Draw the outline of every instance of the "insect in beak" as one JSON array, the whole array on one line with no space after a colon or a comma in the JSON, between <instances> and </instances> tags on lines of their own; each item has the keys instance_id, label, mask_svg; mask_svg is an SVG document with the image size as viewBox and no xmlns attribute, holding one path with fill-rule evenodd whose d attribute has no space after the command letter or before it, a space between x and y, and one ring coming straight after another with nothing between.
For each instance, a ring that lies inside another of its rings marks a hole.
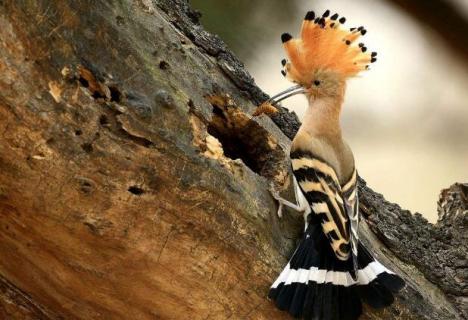
<instances>
[{"instance_id":1,"label":"insect in beak","mask_svg":"<svg viewBox=\"0 0 468 320\"><path fill-rule=\"evenodd\" d=\"M258 116L264 113L267 114L272 114L278 112L276 105L280 102L292 96L306 92L302 85L296 85L285 90L275 95L263 103L257 108L253 114L253 116Z\"/></svg>"}]
</instances>

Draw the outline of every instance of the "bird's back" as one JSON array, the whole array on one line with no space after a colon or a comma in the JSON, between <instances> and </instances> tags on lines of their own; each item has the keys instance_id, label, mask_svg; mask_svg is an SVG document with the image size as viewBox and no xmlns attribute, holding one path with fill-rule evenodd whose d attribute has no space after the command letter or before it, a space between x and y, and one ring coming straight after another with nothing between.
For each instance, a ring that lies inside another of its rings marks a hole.
<instances>
[{"instance_id":1,"label":"bird's back","mask_svg":"<svg viewBox=\"0 0 468 320\"><path fill-rule=\"evenodd\" d=\"M307 150L312 155L318 159L326 163L333 168L339 181L341 186L348 182L354 171L354 159L352 151L345 141L341 137L321 136L312 136L306 132L299 132L294 139L291 148L291 153L302 150Z\"/></svg>"}]
</instances>

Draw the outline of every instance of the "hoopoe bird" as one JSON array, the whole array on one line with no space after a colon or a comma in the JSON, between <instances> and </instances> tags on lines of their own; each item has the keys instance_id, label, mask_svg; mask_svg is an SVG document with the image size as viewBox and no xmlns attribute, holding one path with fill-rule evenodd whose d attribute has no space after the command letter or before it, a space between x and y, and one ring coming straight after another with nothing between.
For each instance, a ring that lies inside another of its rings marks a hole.
<instances>
[{"instance_id":1,"label":"hoopoe bird","mask_svg":"<svg viewBox=\"0 0 468 320\"><path fill-rule=\"evenodd\" d=\"M343 27L346 19L327 10L323 15L318 17L311 11L306 14L299 39L285 33L281 37L288 59L283 60L283 74L297 85L271 98L259 107L255 114L271 113L280 101L297 94L306 94L309 104L301 126L292 142L290 154L296 203L290 202L280 197L277 191L272 190L273 197L279 202L278 214L281 218L283 205L304 213L305 229L302 239L289 262L271 287L269 295L279 309L288 311L294 317L306 319L329 320L358 319L362 312L362 301L376 308L388 307L394 300L394 296L405 284L401 278L377 261L359 240L358 232L359 216L357 177L353 154L349 146L343 139L340 124L340 115L344 98L346 83L348 79L367 69L369 65L377 60L375 52L370 53L359 39L367 32L364 27L352 28L348 30Z\"/></svg>"}]
</instances>

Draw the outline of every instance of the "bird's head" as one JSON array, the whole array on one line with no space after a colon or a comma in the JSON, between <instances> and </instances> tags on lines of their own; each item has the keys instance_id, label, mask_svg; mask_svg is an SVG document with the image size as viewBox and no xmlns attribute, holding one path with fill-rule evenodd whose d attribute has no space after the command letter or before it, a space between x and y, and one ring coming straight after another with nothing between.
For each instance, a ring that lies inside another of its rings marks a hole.
<instances>
[{"instance_id":1,"label":"bird's head","mask_svg":"<svg viewBox=\"0 0 468 320\"><path fill-rule=\"evenodd\" d=\"M328 10L321 16L317 17L312 10L307 13L303 22L300 37L296 38L285 32L281 37L288 59L282 59L283 69L281 73L296 85L270 98L266 103L274 105L291 96L298 94L305 94L309 100L324 98L341 98L344 94L346 80L369 68L370 63L377 61L376 52L369 52L366 46L358 40L368 31L363 27L345 29L343 26L347 19L336 14L330 16L330 11Z\"/></svg>"},{"instance_id":2,"label":"bird's head","mask_svg":"<svg viewBox=\"0 0 468 320\"><path fill-rule=\"evenodd\" d=\"M317 69L312 73L310 83L304 84L300 86L304 88L305 95L310 99L316 99L329 97L333 98L342 97L345 85L345 79L338 74L336 72L324 69Z\"/></svg>"}]
</instances>

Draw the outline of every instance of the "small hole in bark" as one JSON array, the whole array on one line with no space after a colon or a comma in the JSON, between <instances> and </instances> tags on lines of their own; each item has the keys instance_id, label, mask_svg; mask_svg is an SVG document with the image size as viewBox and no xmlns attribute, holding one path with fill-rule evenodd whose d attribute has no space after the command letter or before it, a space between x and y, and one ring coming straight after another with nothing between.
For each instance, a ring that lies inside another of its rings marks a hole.
<instances>
[{"instance_id":1,"label":"small hole in bark","mask_svg":"<svg viewBox=\"0 0 468 320\"><path fill-rule=\"evenodd\" d=\"M92 95L93 98L96 99L102 98L106 98L102 93L98 91L94 91Z\"/></svg>"},{"instance_id":2,"label":"small hole in bark","mask_svg":"<svg viewBox=\"0 0 468 320\"><path fill-rule=\"evenodd\" d=\"M192 99L189 99L188 104L189 108L191 109L195 108L195 107L194 103Z\"/></svg>"},{"instance_id":3,"label":"small hole in bark","mask_svg":"<svg viewBox=\"0 0 468 320\"><path fill-rule=\"evenodd\" d=\"M121 16L116 16L116 19L117 25L121 26L125 24L125 19Z\"/></svg>"},{"instance_id":4,"label":"small hole in bark","mask_svg":"<svg viewBox=\"0 0 468 320\"><path fill-rule=\"evenodd\" d=\"M132 186L128 188L128 191L133 194L139 196L143 194L144 192L145 191L141 188L137 186Z\"/></svg>"},{"instance_id":5,"label":"small hole in bark","mask_svg":"<svg viewBox=\"0 0 468 320\"><path fill-rule=\"evenodd\" d=\"M79 129L75 131L75 135L78 136L82 135L83 131L82 133L82 130Z\"/></svg>"},{"instance_id":6,"label":"small hole in bark","mask_svg":"<svg viewBox=\"0 0 468 320\"><path fill-rule=\"evenodd\" d=\"M89 83L85 78L81 77L79 78L79 82L80 82L82 86L87 87L85 88L89 87Z\"/></svg>"},{"instance_id":7,"label":"small hole in bark","mask_svg":"<svg viewBox=\"0 0 468 320\"><path fill-rule=\"evenodd\" d=\"M82 149L87 153L91 153L93 150L92 144L90 143L83 143L81 146Z\"/></svg>"},{"instance_id":8,"label":"small hole in bark","mask_svg":"<svg viewBox=\"0 0 468 320\"><path fill-rule=\"evenodd\" d=\"M109 86L108 88L109 88L111 96L111 101L119 103L121 101L122 95L120 91L117 87L113 86Z\"/></svg>"},{"instance_id":9,"label":"small hole in bark","mask_svg":"<svg viewBox=\"0 0 468 320\"><path fill-rule=\"evenodd\" d=\"M105 116L104 114L100 116L99 119L99 124L102 126L107 126L109 123L109 121L106 115Z\"/></svg>"},{"instance_id":10,"label":"small hole in bark","mask_svg":"<svg viewBox=\"0 0 468 320\"><path fill-rule=\"evenodd\" d=\"M162 60L161 62L160 60L159 67L160 69L164 70L168 69L169 65L166 61Z\"/></svg>"},{"instance_id":11,"label":"small hole in bark","mask_svg":"<svg viewBox=\"0 0 468 320\"><path fill-rule=\"evenodd\" d=\"M88 194L90 194L92 191L93 187L91 183L88 181L84 180L80 182L80 189L83 193Z\"/></svg>"}]
</instances>

